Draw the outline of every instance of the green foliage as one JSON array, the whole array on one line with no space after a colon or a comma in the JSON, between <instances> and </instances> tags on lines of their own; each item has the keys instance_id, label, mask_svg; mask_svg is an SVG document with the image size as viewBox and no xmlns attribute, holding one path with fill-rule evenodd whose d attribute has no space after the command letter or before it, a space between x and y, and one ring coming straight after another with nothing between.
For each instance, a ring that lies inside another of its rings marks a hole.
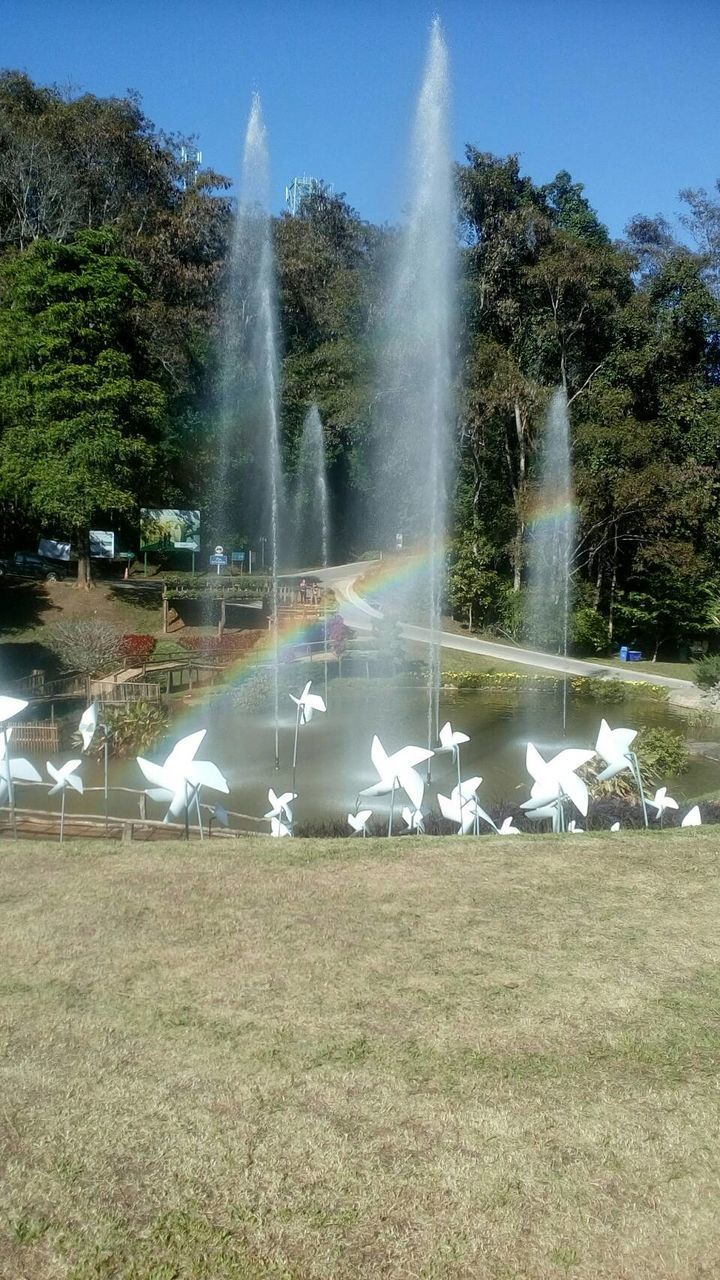
<instances>
[{"instance_id":1,"label":"green foliage","mask_svg":"<svg viewBox=\"0 0 720 1280\"><path fill-rule=\"evenodd\" d=\"M693 671L694 679L701 689L712 689L720 685L720 655L716 654L705 657L694 664Z\"/></svg>"},{"instance_id":2,"label":"green foliage","mask_svg":"<svg viewBox=\"0 0 720 1280\"><path fill-rule=\"evenodd\" d=\"M641 728L632 746L637 755L643 776L654 782L660 782L685 772L689 763L689 755L684 736L667 728Z\"/></svg>"},{"instance_id":3,"label":"green foliage","mask_svg":"<svg viewBox=\"0 0 720 1280\"><path fill-rule=\"evenodd\" d=\"M582 654L602 654L608 650L608 638L607 623L597 610L586 606L582 606L573 612L571 620L571 634L573 651Z\"/></svg>"},{"instance_id":4,"label":"green foliage","mask_svg":"<svg viewBox=\"0 0 720 1280\"><path fill-rule=\"evenodd\" d=\"M168 731L169 712L161 701L139 700L116 707L106 707L103 712L107 728L107 738L110 755L122 758L131 757L151 750ZM100 756L104 749L105 736L101 727L93 739L91 750L96 756Z\"/></svg>"},{"instance_id":5,"label":"green foliage","mask_svg":"<svg viewBox=\"0 0 720 1280\"><path fill-rule=\"evenodd\" d=\"M573 697L579 700L596 702L609 705L622 703L632 696L633 684L624 681L600 678L575 677L569 682Z\"/></svg>"},{"instance_id":6,"label":"green foliage","mask_svg":"<svg viewBox=\"0 0 720 1280\"><path fill-rule=\"evenodd\" d=\"M2 271L0 318L0 493L30 510L42 524L73 536L80 558L87 556L88 532L102 513L129 513L135 508L138 486L153 466L154 444L165 405L163 391L147 374L133 315L144 299L138 267L114 251L113 237L105 231L79 233L70 245L38 241L22 255L6 263Z\"/></svg>"},{"instance_id":7,"label":"green foliage","mask_svg":"<svg viewBox=\"0 0 720 1280\"><path fill-rule=\"evenodd\" d=\"M87 676L102 675L119 667L122 657L123 635L119 628L94 616L82 618L73 618L47 625L43 635L44 643L57 655L62 669L68 671L78 671Z\"/></svg>"}]
</instances>

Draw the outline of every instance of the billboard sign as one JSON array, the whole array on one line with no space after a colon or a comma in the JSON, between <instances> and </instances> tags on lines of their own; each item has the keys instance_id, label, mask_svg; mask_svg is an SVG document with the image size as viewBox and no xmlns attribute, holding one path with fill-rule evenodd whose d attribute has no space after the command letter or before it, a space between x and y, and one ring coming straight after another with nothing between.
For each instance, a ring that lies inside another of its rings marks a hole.
<instances>
[{"instance_id":1,"label":"billboard sign","mask_svg":"<svg viewBox=\"0 0 720 1280\"><path fill-rule=\"evenodd\" d=\"M159 549L163 547L189 550L195 552L200 550L200 512L195 510L144 508L141 511L141 549Z\"/></svg>"},{"instance_id":2,"label":"billboard sign","mask_svg":"<svg viewBox=\"0 0 720 1280\"><path fill-rule=\"evenodd\" d=\"M68 562L71 557L71 544L56 539L46 538L40 538L38 545L38 554L53 559Z\"/></svg>"},{"instance_id":3,"label":"billboard sign","mask_svg":"<svg viewBox=\"0 0 720 1280\"><path fill-rule=\"evenodd\" d=\"M115 535L113 531L90 530L89 538L90 542L90 555L94 558L104 558L112 560L115 554Z\"/></svg>"}]
</instances>

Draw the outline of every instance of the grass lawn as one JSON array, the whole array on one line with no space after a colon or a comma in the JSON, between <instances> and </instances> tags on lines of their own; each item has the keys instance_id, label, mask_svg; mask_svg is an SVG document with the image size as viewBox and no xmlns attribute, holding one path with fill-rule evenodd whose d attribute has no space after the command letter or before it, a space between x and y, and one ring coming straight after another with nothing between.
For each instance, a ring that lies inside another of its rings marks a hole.
<instances>
[{"instance_id":1,"label":"grass lawn","mask_svg":"<svg viewBox=\"0 0 720 1280\"><path fill-rule=\"evenodd\" d=\"M378 1277L625 1280L713 1276L719 1273L720 1095L720 858L716 833L707 831L555 839L242 842L201 846L0 845L0 893L3 905L2 1033L3 1073L0 1276L76 1280L232 1280Z\"/></svg>"}]
</instances>

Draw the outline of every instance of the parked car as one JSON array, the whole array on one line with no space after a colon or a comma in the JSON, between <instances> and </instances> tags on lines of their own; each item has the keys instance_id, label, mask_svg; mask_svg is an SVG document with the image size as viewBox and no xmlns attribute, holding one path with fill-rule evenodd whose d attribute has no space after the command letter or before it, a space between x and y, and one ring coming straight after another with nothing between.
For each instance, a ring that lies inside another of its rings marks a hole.
<instances>
[{"instance_id":1,"label":"parked car","mask_svg":"<svg viewBox=\"0 0 720 1280\"><path fill-rule=\"evenodd\" d=\"M33 552L17 552L11 557L0 560L0 576L9 574L14 576L39 579L43 579L48 582L63 581L67 573L67 564Z\"/></svg>"}]
</instances>

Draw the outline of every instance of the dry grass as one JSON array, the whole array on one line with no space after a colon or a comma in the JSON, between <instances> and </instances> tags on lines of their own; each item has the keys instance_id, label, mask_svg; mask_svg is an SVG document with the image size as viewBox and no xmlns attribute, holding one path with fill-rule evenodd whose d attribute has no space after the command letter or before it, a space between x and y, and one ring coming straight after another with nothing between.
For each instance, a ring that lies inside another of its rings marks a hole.
<instances>
[{"instance_id":1,"label":"dry grass","mask_svg":"<svg viewBox=\"0 0 720 1280\"><path fill-rule=\"evenodd\" d=\"M209 848L4 845L0 853L0 893L3 908L2 1277L85 1280L252 1280L260 1276L313 1280L383 1277L620 1280L709 1277L720 1273L719 1185L720 867L716 835L709 831L554 839L246 842Z\"/></svg>"}]
</instances>

